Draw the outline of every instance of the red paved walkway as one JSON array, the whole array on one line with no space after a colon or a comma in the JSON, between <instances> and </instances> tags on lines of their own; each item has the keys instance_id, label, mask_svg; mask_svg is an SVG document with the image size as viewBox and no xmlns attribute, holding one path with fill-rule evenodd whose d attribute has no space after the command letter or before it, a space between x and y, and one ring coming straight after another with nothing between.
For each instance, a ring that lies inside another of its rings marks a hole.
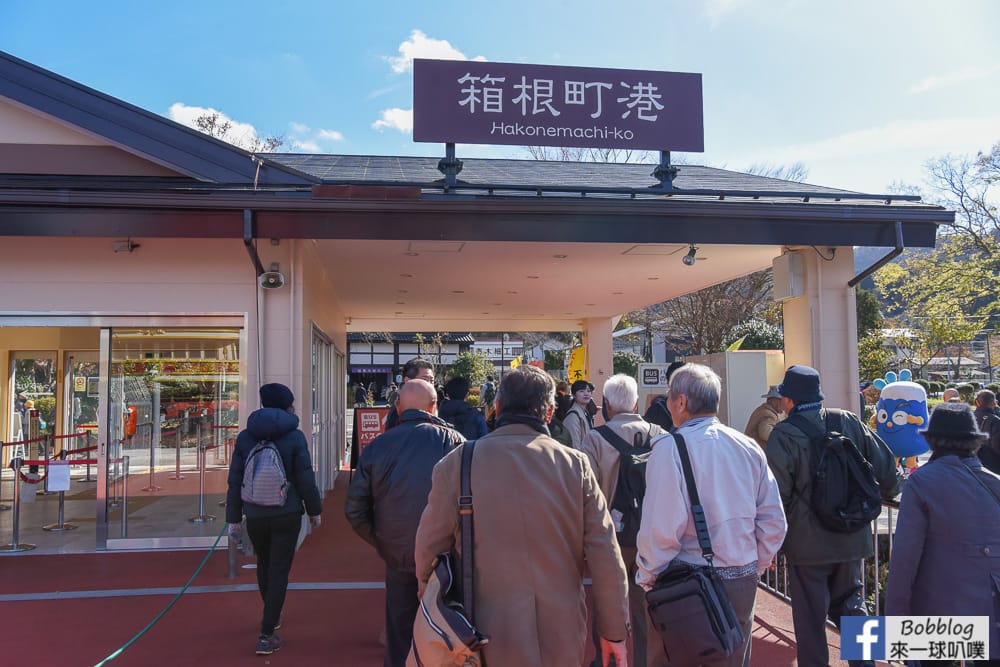
<instances>
[{"instance_id":1,"label":"red paved walkway","mask_svg":"<svg viewBox=\"0 0 1000 667\"><path fill-rule=\"evenodd\" d=\"M283 649L267 658L253 655L261 604L255 590L187 593L146 635L110 664L143 666L186 664L221 666L236 665L335 665L347 667L381 667L382 651L376 640L382 625L383 592L368 585L359 590L343 590L345 584L381 583L383 569L373 550L353 535L342 516L347 475L342 475L336 490L326 498L323 527L308 539L297 556L291 582L324 587L310 590L290 590L284 612ZM84 599L60 597L42 600L0 601L0 624L4 638L0 651L0 664L10 667L94 665L129 640L171 602L172 593L152 591L145 594ZM25 554L0 557L0 596L157 588L180 588L203 560L205 551L44 555ZM759 594L752 652L754 665L779 666L796 664L789 606L775 597ZM193 583L195 591L214 586L253 586L253 570L241 569L236 580L228 580L225 551L215 553ZM830 633L831 657L839 654L836 635Z\"/></svg>"}]
</instances>

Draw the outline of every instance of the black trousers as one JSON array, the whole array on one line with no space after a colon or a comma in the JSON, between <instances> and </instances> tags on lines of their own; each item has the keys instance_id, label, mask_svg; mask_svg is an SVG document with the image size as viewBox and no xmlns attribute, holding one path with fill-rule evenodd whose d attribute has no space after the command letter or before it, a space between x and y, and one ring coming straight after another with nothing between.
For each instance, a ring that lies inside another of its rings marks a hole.
<instances>
[{"instance_id":1,"label":"black trousers","mask_svg":"<svg viewBox=\"0 0 1000 667\"><path fill-rule=\"evenodd\" d=\"M412 644L414 621L419 607L418 584L415 573L397 570L387 566L385 577L386 602L385 607L386 639L386 649L384 659L384 667L405 667L406 660Z\"/></svg>"},{"instance_id":2,"label":"black trousers","mask_svg":"<svg viewBox=\"0 0 1000 667\"><path fill-rule=\"evenodd\" d=\"M826 633L826 622L829 617L839 628L841 616L863 616L868 614L863 596L862 560L812 565L789 565L789 582L792 601L793 623L797 646L798 666L803 667L826 667L829 663L829 650ZM875 663L860 661L849 661L850 667L866 667Z\"/></svg>"},{"instance_id":3,"label":"black trousers","mask_svg":"<svg viewBox=\"0 0 1000 667\"><path fill-rule=\"evenodd\" d=\"M257 558L257 568L256 573L259 591L264 604L260 632L263 636L273 634L281 614L287 590L289 575L301 526L302 517L300 513L288 513L272 517L247 519L247 533L253 545Z\"/></svg>"}]
</instances>

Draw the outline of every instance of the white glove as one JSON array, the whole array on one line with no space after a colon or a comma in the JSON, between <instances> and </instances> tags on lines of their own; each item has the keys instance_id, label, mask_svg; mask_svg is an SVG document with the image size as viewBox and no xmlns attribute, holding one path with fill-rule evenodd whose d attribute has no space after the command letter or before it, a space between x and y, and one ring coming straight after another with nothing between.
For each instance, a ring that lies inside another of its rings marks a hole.
<instances>
[{"instance_id":1,"label":"white glove","mask_svg":"<svg viewBox=\"0 0 1000 667\"><path fill-rule=\"evenodd\" d=\"M601 664L605 667L609 667L613 664L617 667L628 667L626 641L611 641L601 637L600 642L602 660ZM611 661L613 656L614 662Z\"/></svg>"},{"instance_id":2,"label":"white glove","mask_svg":"<svg viewBox=\"0 0 1000 667\"><path fill-rule=\"evenodd\" d=\"M241 523L227 523L228 531L228 537L236 539L242 538L243 532L243 528Z\"/></svg>"},{"instance_id":3,"label":"white glove","mask_svg":"<svg viewBox=\"0 0 1000 667\"><path fill-rule=\"evenodd\" d=\"M316 515L314 516L310 516L309 519L312 529L317 529L321 524L321 515Z\"/></svg>"}]
</instances>

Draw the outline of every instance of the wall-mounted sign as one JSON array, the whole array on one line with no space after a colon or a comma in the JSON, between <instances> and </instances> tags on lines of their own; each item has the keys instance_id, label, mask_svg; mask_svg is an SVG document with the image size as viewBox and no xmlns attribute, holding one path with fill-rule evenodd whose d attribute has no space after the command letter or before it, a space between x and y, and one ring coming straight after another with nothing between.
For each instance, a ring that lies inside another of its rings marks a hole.
<instances>
[{"instance_id":1,"label":"wall-mounted sign","mask_svg":"<svg viewBox=\"0 0 1000 667\"><path fill-rule=\"evenodd\" d=\"M639 375L639 386L642 388L659 388L666 389L669 385L667 374L670 364L662 363L642 363L638 365Z\"/></svg>"},{"instance_id":2,"label":"wall-mounted sign","mask_svg":"<svg viewBox=\"0 0 1000 667\"><path fill-rule=\"evenodd\" d=\"M425 142L563 146L704 152L702 81L700 74L465 61L415 59L414 68L413 140Z\"/></svg>"}]
</instances>

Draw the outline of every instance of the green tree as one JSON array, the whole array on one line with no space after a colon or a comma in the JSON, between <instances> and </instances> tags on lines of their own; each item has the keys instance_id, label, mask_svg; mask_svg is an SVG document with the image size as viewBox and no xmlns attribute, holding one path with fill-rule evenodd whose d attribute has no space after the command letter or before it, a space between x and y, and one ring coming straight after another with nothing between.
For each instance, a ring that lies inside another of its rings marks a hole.
<instances>
[{"instance_id":1,"label":"green tree","mask_svg":"<svg viewBox=\"0 0 1000 667\"><path fill-rule=\"evenodd\" d=\"M615 351L613 354L613 369L615 374L623 373L632 377L636 378L638 374L638 365L643 362L642 357L635 353L627 351Z\"/></svg>"},{"instance_id":2,"label":"green tree","mask_svg":"<svg viewBox=\"0 0 1000 667\"><path fill-rule=\"evenodd\" d=\"M883 267L874 276L876 286L898 312L899 324L913 331L912 343L901 350L910 352L909 366L918 375L930 359L947 351L949 347L975 338L997 310L993 280L984 280L984 276L996 276L995 259L975 250L973 241L967 236L954 233L942 237L935 251L907 254L903 260Z\"/></svg>"},{"instance_id":3,"label":"green tree","mask_svg":"<svg viewBox=\"0 0 1000 667\"><path fill-rule=\"evenodd\" d=\"M1000 198L1000 142L996 142L988 152L980 152L976 157L947 155L933 159L926 163L927 182L931 190L930 196L924 198L957 212L952 229L957 235L964 237L983 254L996 258L1000 252L1000 210L997 203Z\"/></svg>"},{"instance_id":4,"label":"green tree","mask_svg":"<svg viewBox=\"0 0 1000 667\"><path fill-rule=\"evenodd\" d=\"M888 372L892 354L884 347L881 334L876 329L868 333L863 337L859 339L858 348L859 374L861 379L868 381L883 377Z\"/></svg>"},{"instance_id":5,"label":"green tree","mask_svg":"<svg viewBox=\"0 0 1000 667\"><path fill-rule=\"evenodd\" d=\"M566 366L565 352L553 350L545 350L544 370L548 371L557 370L564 370Z\"/></svg>"},{"instance_id":6,"label":"green tree","mask_svg":"<svg viewBox=\"0 0 1000 667\"><path fill-rule=\"evenodd\" d=\"M449 379L456 377L464 377L468 378L472 387L478 387L484 382L487 376L495 372L495 367L488 358L472 351L466 351L458 354L455 361L451 366L447 375Z\"/></svg>"},{"instance_id":7,"label":"green tree","mask_svg":"<svg viewBox=\"0 0 1000 667\"><path fill-rule=\"evenodd\" d=\"M780 328L760 318L753 318L734 327L724 340L720 349L725 349L740 338L744 339L739 349L746 350L783 350L784 344L783 334Z\"/></svg>"},{"instance_id":8,"label":"green tree","mask_svg":"<svg viewBox=\"0 0 1000 667\"><path fill-rule=\"evenodd\" d=\"M883 321L877 296L873 291L858 288L856 295L857 329L857 334L859 341L865 337L870 332L880 329Z\"/></svg>"}]
</instances>

